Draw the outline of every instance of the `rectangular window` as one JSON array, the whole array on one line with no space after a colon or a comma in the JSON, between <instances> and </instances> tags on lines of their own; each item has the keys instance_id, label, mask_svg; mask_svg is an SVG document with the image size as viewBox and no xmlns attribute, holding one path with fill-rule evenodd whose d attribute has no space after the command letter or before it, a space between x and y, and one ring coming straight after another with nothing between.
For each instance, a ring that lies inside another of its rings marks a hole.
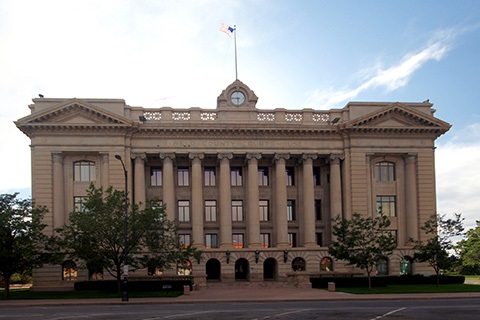
<instances>
[{"instance_id":1,"label":"rectangular window","mask_svg":"<svg viewBox=\"0 0 480 320\"><path fill-rule=\"evenodd\" d=\"M268 167L259 167L258 170L258 182L259 186L267 186L269 185L268 176Z\"/></svg>"},{"instance_id":2,"label":"rectangular window","mask_svg":"<svg viewBox=\"0 0 480 320\"><path fill-rule=\"evenodd\" d=\"M321 232L317 232L316 235L316 241L317 245L320 245L318 246L323 247L323 233Z\"/></svg>"},{"instance_id":3,"label":"rectangular window","mask_svg":"<svg viewBox=\"0 0 480 320\"><path fill-rule=\"evenodd\" d=\"M269 201L267 200L259 200L259 207L260 221L269 221Z\"/></svg>"},{"instance_id":4,"label":"rectangular window","mask_svg":"<svg viewBox=\"0 0 480 320\"><path fill-rule=\"evenodd\" d=\"M187 200L179 200L178 203L178 221L183 222L189 222L190 220L190 212L189 201Z\"/></svg>"},{"instance_id":5,"label":"rectangular window","mask_svg":"<svg viewBox=\"0 0 480 320\"><path fill-rule=\"evenodd\" d=\"M287 182L287 186L294 186L295 184L295 178L294 171L294 167L286 167Z\"/></svg>"},{"instance_id":6,"label":"rectangular window","mask_svg":"<svg viewBox=\"0 0 480 320\"><path fill-rule=\"evenodd\" d=\"M296 233L288 233L288 240L290 247L297 247L297 237Z\"/></svg>"},{"instance_id":7,"label":"rectangular window","mask_svg":"<svg viewBox=\"0 0 480 320\"><path fill-rule=\"evenodd\" d=\"M95 181L96 175L96 170L95 163L91 161L79 161L74 163L74 181Z\"/></svg>"},{"instance_id":8,"label":"rectangular window","mask_svg":"<svg viewBox=\"0 0 480 320\"><path fill-rule=\"evenodd\" d=\"M232 200L232 221L242 221L244 220L243 213L243 201L241 200Z\"/></svg>"},{"instance_id":9,"label":"rectangular window","mask_svg":"<svg viewBox=\"0 0 480 320\"><path fill-rule=\"evenodd\" d=\"M320 171L320 167L313 167L314 186L320 186L321 184Z\"/></svg>"},{"instance_id":10,"label":"rectangular window","mask_svg":"<svg viewBox=\"0 0 480 320\"><path fill-rule=\"evenodd\" d=\"M375 164L375 177L376 181L395 181L395 164L390 162L382 161L384 162L379 162Z\"/></svg>"},{"instance_id":11,"label":"rectangular window","mask_svg":"<svg viewBox=\"0 0 480 320\"><path fill-rule=\"evenodd\" d=\"M218 221L217 220L217 213L216 200L205 200L205 221L210 222Z\"/></svg>"},{"instance_id":12,"label":"rectangular window","mask_svg":"<svg viewBox=\"0 0 480 320\"><path fill-rule=\"evenodd\" d=\"M151 186L162 186L162 182L163 178L162 173L162 169L158 167L152 167L150 171L151 178L150 183Z\"/></svg>"},{"instance_id":13,"label":"rectangular window","mask_svg":"<svg viewBox=\"0 0 480 320\"><path fill-rule=\"evenodd\" d=\"M396 197L394 196L378 196L376 197L377 207L377 215L384 215L390 217L395 217L396 215Z\"/></svg>"},{"instance_id":14,"label":"rectangular window","mask_svg":"<svg viewBox=\"0 0 480 320\"><path fill-rule=\"evenodd\" d=\"M243 248L244 246L244 235L240 233L235 233L232 235L233 247L236 248Z\"/></svg>"},{"instance_id":15,"label":"rectangular window","mask_svg":"<svg viewBox=\"0 0 480 320\"><path fill-rule=\"evenodd\" d=\"M215 167L205 167L204 172L204 180L205 186L215 186L216 184L216 172Z\"/></svg>"},{"instance_id":16,"label":"rectangular window","mask_svg":"<svg viewBox=\"0 0 480 320\"><path fill-rule=\"evenodd\" d=\"M314 200L315 212L316 220L322 220L322 203L320 199L316 199Z\"/></svg>"},{"instance_id":17,"label":"rectangular window","mask_svg":"<svg viewBox=\"0 0 480 320\"><path fill-rule=\"evenodd\" d=\"M77 212L85 212L86 210L84 205L87 199L87 197L81 196L75 196L74 199L74 211Z\"/></svg>"},{"instance_id":18,"label":"rectangular window","mask_svg":"<svg viewBox=\"0 0 480 320\"><path fill-rule=\"evenodd\" d=\"M206 248L208 249L213 248L217 248L219 247L218 242L218 235L216 234L206 234L205 236Z\"/></svg>"},{"instance_id":19,"label":"rectangular window","mask_svg":"<svg viewBox=\"0 0 480 320\"><path fill-rule=\"evenodd\" d=\"M231 186L242 186L242 168L240 167L232 167L231 170Z\"/></svg>"},{"instance_id":20,"label":"rectangular window","mask_svg":"<svg viewBox=\"0 0 480 320\"><path fill-rule=\"evenodd\" d=\"M177 180L178 186L189 186L189 171L188 167L178 167L177 172Z\"/></svg>"},{"instance_id":21,"label":"rectangular window","mask_svg":"<svg viewBox=\"0 0 480 320\"><path fill-rule=\"evenodd\" d=\"M182 247L185 247L191 244L191 238L190 234L179 234L179 242Z\"/></svg>"},{"instance_id":22,"label":"rectangular window","mask_svg":"<svg viewBox=\"0 0 480 320\"><path fill-rule=\"evenodd\" d=\"M268 233L262 233L260 234L261 238L261 244L263 248L269 248L270 246L270 234Z\"/></svg>"},{"instance_id":23,"label":"rectangular window","mask_svg":"<svg viewBox=\"0 0 480 320\"><path fill-rule=\"evenodd\" d=\"M287 200L287 220L290 221L295 221L296 219L295 202L295 200Z\"/></svg>"}]
</instances>

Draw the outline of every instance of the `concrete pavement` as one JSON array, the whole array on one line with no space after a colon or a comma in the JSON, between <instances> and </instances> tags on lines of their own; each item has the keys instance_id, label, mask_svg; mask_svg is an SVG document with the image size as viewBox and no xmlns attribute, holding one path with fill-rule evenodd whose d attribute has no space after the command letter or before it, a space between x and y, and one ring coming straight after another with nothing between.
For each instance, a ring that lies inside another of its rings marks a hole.
<instances>
[{"instance_id":1,"label":"concrete pavement","mask_svg":"<svg viewBox=\"0 0 480 320\"><path fill-rule=\"evenodd\" d=\"M0 308L5 307L40 306L70 305L121 304L133 304L192 303L244 302L299 301L321 301L344 300L391 300L414 299L475 298L480 299L480 292L472 293L442 293L428 294L424 293L416 294L367 294L357 295L338 292L330 292L325 290L306 288L237 288L233 289L207 289L191 292L176 298L132 298L127 302L122 302L120 298L116 299L85 299L33 300L16 300L0 301Z\"/></svg>"}]
</instances>

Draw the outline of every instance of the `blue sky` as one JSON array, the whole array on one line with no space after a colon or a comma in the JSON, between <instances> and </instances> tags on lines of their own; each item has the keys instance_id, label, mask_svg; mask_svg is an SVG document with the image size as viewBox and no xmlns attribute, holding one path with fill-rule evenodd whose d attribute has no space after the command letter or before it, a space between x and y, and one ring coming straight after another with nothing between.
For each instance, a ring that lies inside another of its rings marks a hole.
<instances>
[{"instance_id":1,"label":"blue sky","mask_svg":"<svg viewBox=\"0 0 480 320\"><path fill-rule=\"evenodd\" d=\"M70 98L124 98L129 105L157 108L162 106L215 108L217 95L235 79L233 39L218 30L222 22L237 27L238 75L259 97L258 107L262 109L285 108L295 109L308 108L322 109L343 108L348 101L396 101L419 102L429 99L434 105L437 117L452 124L452 129L437 141L437 176L438 212L449 215L460 212L466 219L466 227L472 227L480 215L480 171L477 165L480 161L480 112L476 102L480 100L480 1L412 0L394 1L251 0L237 1L222 0L130 1L52 1L2 0L0 4L0 136L2 178L0 184L0 192L20 191L28 197L30 185L30 162L29 139L13 126L13 121L29 114L28 104L41 93L47 97ZM10 169L13 164L23 169L21 173Z\"/></svg>"}]
</instances>

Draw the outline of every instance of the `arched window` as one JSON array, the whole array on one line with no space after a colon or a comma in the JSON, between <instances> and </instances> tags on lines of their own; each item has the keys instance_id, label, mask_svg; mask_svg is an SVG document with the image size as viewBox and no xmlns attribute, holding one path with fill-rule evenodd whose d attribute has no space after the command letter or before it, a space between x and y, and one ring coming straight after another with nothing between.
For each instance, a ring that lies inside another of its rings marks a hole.
<instances>
[{"instance_id":1,"label":"arched window","mask_svg":"<svg viewBox=\"0 0 480 320\"><path fill-rule=\"evenodd\" d=\"M377 262L376 267L376 274L379 275L388 275L388 260L386 259L381 259Z\"/></svg>"},{"instance_id":2,"label":"arched window","mask_svg":"<svg viewBox=\"0 0 480 320\"><path fill-rule=\"evenodd\" d=\"M177 275L191 275L192 271L192 265L190 261L188 260L182 260L177 263Z\"/></svg>"},{"instance_id":3,"label":"arched window","mask_svg":"<svg viewBox=\"0 0 480 320\"><path fill-rule=\"evenodd\" d=\"M156 259L150 259L148 263L147 264L147 271L149 276L158 276L163 274L163 269L159 263Z\"/></svg>"},{"instance_id":4,"label":"arched window","mask_svg":"<svg viewBox=\"0 0 480 320\"><path fill-rule=\"evenodd\" d=\"M400 274L403 275L412 275L413 273L413 259L409 256L404 256L400 261Z\"/></svg>"},{"instance_id":5,"label":"arched window","mask_svg":"<svg viewBox=\"0 0 480 320\"><path fill-rule=\"evenodd\" d=\"M305 261L303 258L297 257L298 258L294 258L292 262L292 270L295 271L305 271L306 269L305 265Z\"/></svg>"},{"instance_id":6,"label":"arched window","mask_svg":"<svg viewBox=\"0 0 480 320\"><path fill-rule=\"evenodd\" d=\"M333 260L329 257L325 257L320 260L320 271L333 271Z\"/></svg>"},{"instance_id":7,"label":"arched window","mask_svg":"<svg viewBox=\"0 0 480 320\"><path fill-rule=\"evenodd\" d=\"M67 260L62 263L62 280L67 281L75 281L77 278L77 267L74 261L70 260Z\"/></svg>"},{"instance_id":8,"label":"arched window","mask_svg":"<svg viewBox=\"0 0 480 320\"><path fill-rule=\"evenodd\" d=\"M380 162L375 163L375 180L378 181L389 181L387 182L395 181L395 163L384 161Z\"/></svg>"},{"instance_id":9,"label":"arched window","mask_svg":"<svg viewBox=\"0 0 480 320\"><path fill-rule=\"evenodd\" d=\"M96 179L96 171L95 162L91 161L76 161L78 162L74 162L74 181L95 181Z\"/></svg>"}]
</instances>

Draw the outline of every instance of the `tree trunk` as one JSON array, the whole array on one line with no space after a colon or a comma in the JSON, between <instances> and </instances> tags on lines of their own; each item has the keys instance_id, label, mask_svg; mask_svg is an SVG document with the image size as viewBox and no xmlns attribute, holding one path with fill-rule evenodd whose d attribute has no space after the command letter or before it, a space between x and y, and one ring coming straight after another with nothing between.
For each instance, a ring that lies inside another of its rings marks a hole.
<instances>
[{"instance_id":1,"label":"tree trunk","mask_svg":"<svg viewBox=\"0 0 480 320\"><path fill-rule=\"evenodd\" d=\"M120 295L122 293L122 289L121 285L122 287L121 277L122 273L121 275L120 269L121 268L117 267L116 277L117 283L117 291Z\"/></svg>"},{"instance_id":2,"label":"tree trunk","mask_svg":"<svg viewBox=\"0 0 480 320\"><path fill-rule=\"evenodd\" d=\"M436 280L437 288L440 284L440 271L439 269L436 273Z\"/></svg>"},{"instance_id":3,"label":"tree trunk","mask_svg":"<svg viewBox=\"0 0 480 320\"><path fill-rule=\"evenodd\" d=\"M368 285L369 290L373 289L372 288L371 281L371 270L369 270L367 269Z\"/></svg>"},{"instance_id":4,"label":"tree trunk","mask_svg":"<svg viewBox=\"0 0 480 320\"><path fill-rule=\"evenodd\" d=\"M5 296L6 298L10 297L10 281L11 275L4 277L5 285Z\"/></svg>"}]
</instances>

